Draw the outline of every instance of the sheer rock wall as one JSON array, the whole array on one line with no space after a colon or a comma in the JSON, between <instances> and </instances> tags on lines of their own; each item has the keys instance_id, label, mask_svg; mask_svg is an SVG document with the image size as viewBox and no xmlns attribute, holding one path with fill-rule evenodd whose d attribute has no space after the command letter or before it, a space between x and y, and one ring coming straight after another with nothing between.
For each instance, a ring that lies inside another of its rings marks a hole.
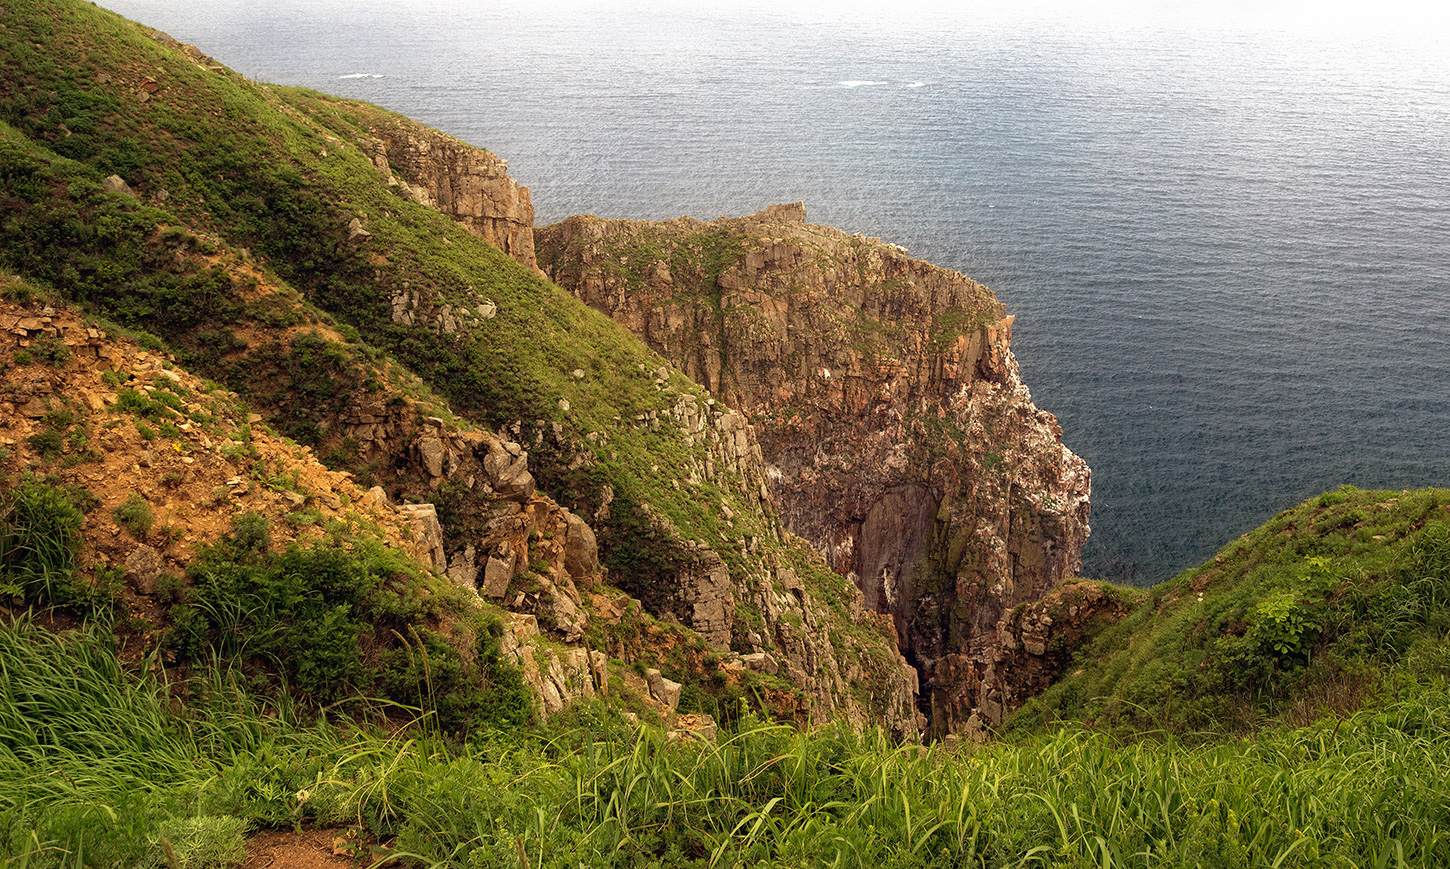
<instances>
[{"instance_id":1,"label":"sheer rock wall","mask_svg":"<svg viewBox=\"0 0 1450 869\"><path fill-rule=\"evenodd\" d=\"M754 216L706 223L686 218L662 222L618 221L581 216L535 231L540 264L552 279L629 329L751 421L760 444L774 501L785 526L823 550L835 571L854 580L866 608L892 618L904 654L918 666L925 683L925 706L961 711L964 687L952 673L962 660L991 661L999 645L998 622L1016 605L1039 599L1080 570L1080 553L1088 533L1090 475L1086 464L1063 445L1055 418L1034 406L1010 350L1013 320L987 289L959 274L911 258L900 247L806 223L803 205L774 206ZM934 732L961 730L971 714L935 715Z\"/></svg>"}]
</instances>

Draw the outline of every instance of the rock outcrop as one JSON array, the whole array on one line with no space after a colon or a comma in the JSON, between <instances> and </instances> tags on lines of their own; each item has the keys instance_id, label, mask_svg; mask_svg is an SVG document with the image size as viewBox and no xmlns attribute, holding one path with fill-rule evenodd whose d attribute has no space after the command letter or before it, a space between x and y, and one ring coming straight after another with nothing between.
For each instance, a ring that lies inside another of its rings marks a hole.
<instances>
[{"instance_id":1,"label":"rock outcrop","mask_svg":"<svg viewBox=\"0 0 1450 869\"><path fill-rule=\"evenodd\" d=\"M986 288L954 272L913 259L894 245L806 223L803 206L774 206L752 217L704 223L686 218L657 223L578 217L536 231L540 263L552 279L629 329L749 419L757 433L774 502L787 528L821 548L836 571L856 582L867 608L891 617L904 653L922 672L931 708L959 708L960 680L935 678L938 663L962 659L990 661L999 643L997 623L1014 606L1039 599L1079 569L1081 549L1088 535L1089 470L1065 445L1054 417L1034 407L1010 350L1013 320ZM940 716L932 726L940 734L966 723L960 716Z\"/></svg>"},{"instance_id":2,"label":"rock outcrop","mask_svg":"<svg viewBox=\"0 0 1450 869\"><path fill-rule=\"evenodd\" d=\"M374 129L374 139L363 144L376 167L405 198L439 210L529 268L537 269L532 236L534 213L528 189L507 176L507 161L425 126L394 117L392 123Z\"/></svg>"},{"instance_id":3,"label":"rock outcrop","mask_svg":"<svg viewBox=\"0 0 1450 869\"><path fill-rule=\"evenodd\" d=\"M585 515L573 512L538 491L528 453L543 444L542 433L525 445L516 425L497 434L441 414L386 385L388 376L376 375L374 392L359 388L346 402L314 405L320 452L345 454L348 465L366 472L372 504L395 504L413 530L412 545L426 561L457 584L517 614L528 615L552 642L577 643L585 639L599 608L619 609L595 598L610 583L642 602L635 619L661 619L693 631L724 665L751 654L769 654L777 663L770 674L796 687L807 700L805 707L782 706L803 721L830 717L860 725L878 723L907 738L918 734L916 676L899 653L883 654L890 625L860 605L859 596L832 604L811 594L784 557L783 532L764 518L774 513L761 452L744 417L710 398L698 399L677 372L665 369L651 373L661 392L672 396L661 410L641 414L629 424L641 435L682 445L669 485L679 488L729 487L741 516L725 505L718 520L740 542L738 550L717 550L682 533L667 516L646 503L636 504L627 544L647 553L645 562L617 575L603 567L595 529L617 520L623 506L607 492ZM651 660L660 637L630 624L608 628L633 638L607 651L623 660ZM869 645L838 648L831 637L847 625L876 632ZM564 700L589 695L566 692L540 675L546 713L555 695ZM416 310L419 325L437 321L440 308L422 303ZM700 658L694 677L709 678L715 666ZM601 436L577 446L611 448ZM362 376L338 372L340 381ZM566 673L578 668L563 660ZM304 333L297 341L317 341Z\"/></svg>"},{"instance_id":4,"label":"rock outcrop","mask_svg":"<svg viewBox=\"0 0 1450 869\"><path fill-rule=\"evenodd\" d=\"M938 690L932 696L932 718L942 732L960 733L978 741L1001 726L1006 717L1057 680L1074 652L1090 634L1125 617L1132 606L1113 585L1086 580L1061 586L1041 599L1016 607L996 624L996 646L987 654L968 655L950 654L938 662L935 673Z\"/></svg>"}]
</instances>

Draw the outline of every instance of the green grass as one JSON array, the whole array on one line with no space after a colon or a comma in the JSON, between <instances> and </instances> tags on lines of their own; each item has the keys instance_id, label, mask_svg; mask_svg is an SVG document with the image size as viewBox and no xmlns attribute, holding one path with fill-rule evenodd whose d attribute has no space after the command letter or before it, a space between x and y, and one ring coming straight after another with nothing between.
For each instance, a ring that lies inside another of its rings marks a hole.
<instances>
[{"instance_id":1,"label":"green grass","mask_svg":"<svg viewBox=\"0 0 1450 869\"><path fill-rule=\"evenodd\" d=\"M86 510L94 499L88 492L68 492L27 474L12 488L0 493L0 597L13 597L30 604L45 606L55 605L75 607L84 612L107 603L108 590L78 578L76 574L82 543L80 531Z\"/></svg>"},{"instance_id":2,"label":"green grass","mask_svg":"<svg viewBox=\"0 0 1450 869\"><path fill-rule=\"evenodd\" d=\"M111 512L117 524L125 528L136 539L143 540L150 531L154 523L154 516L149 504L143 496L133 492Z\"/></svg>"},{"instance_id":3,"label":"green grass","mask_svg":"<svg viewBox=\"0 0 1450 869\"><path fill-rule=\"evenodd\" d=\"M880 736L832 729L804 732L745 719L717 745L666 742L657 731L631 731L603 710L585 708L566 727L487 732L466 743L443 743L417 728L388 734L301 717L295 708L257 700L224 673L209 672L184 685L159 679L154 661L132 671L119 664L106 635L92 631L61 638L21 621L0 631L0 857L7 866L161 866L161 836L190 830L197 849L225 849L239 830L359 824L403 854L403 865L469 867L593 867L796 867L1161 866L1398 867L1443 865L1450 857L1450 801L1442 771L1450 762L1450 699L1443 682L1407 690L1382 708L1210 745L1186 745L1169 737L1123 742L1070 728L963 753L895 746ZM194 700L184 707L172 700L180 689Z\"/></svg>"},{"instance_id":4,"label":"green grass","mask_svg":"<svg viewBox=\"0 0 1450 869\"><path fill-rule=\"evenodd\" d=\"M1097 726L1135 730L1165 728L1180 733L1244 733L1275 719L1301 723L1327 711L1350 712L1399 678L1430 678L1449 674L1450 605L1450 491L1436 488L1402 492L1374 492L1345 487L1287 511L1223 548L1214 559L1150 590L1138 609L1080 651L1062 679L1015 718L1016 727L1039 727L1060 719L1091 721Z\"/></svg>"}]
</instances>

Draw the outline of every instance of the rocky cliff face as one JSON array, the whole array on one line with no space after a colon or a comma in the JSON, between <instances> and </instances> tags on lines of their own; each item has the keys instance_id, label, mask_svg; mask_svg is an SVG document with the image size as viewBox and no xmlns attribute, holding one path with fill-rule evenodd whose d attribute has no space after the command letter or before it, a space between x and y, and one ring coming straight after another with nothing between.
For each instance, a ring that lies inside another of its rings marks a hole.
<instances>
[{"instance_id":1,"label":"rocky cliff face","mask_svg":"<svg viewBox=\"0 0 1450 869\"><path fill-rule=\"evenodd\" d=\"M910 258L901 248L807 223L803 206L773 206L756 216L705 223L686 218L656 223L577 217L535 232L541 266L551 278L641 337L755 424L775 502L786 526L824 551L834 569L858 585L867 608L891 617L904 653L920 667L930 708L959 708L966 693L952 661L992 659L999 644L997 624L1014 605L1039 599L1077 571L1088 530L1089 470L1065 445L1054 417L1034 407L1010 351L1012 320L986 288L956 273ZM963 726L970 715L937 715L932 727L941 733Z\"/></svg>"},{"instance_id":2,"label":"rocky cliff face","mask_svg":"<svg viewBox=\"0 0 1450 869\"><path fill-rule=\"evenodd\" d=\"M427 127L395 117L373 129L375 140L365 143L375 167L407 198L442 211L528 268L537 269L532 236L534 213L528 189L507 176L507 161Z\"/></svg>"},{"instance_id":3,"label":"rocky cliff face","mask_svg":"<svg viewBox=\"0 0 1450 869\"><path fill-rule=\"evenodd\" d=\"M1041 599L1015 607L997 623L995 647L987 654L965 655L951 653L938 662L935 675L940 689L932 695L932 718L941 732L959 733L975 740L1001 726L1006 717L1059 679L1072 654L1089 635L1125 617L1132 606L1114 586L1093 580L1062 585Z\"/></svg>"}]
</instances>

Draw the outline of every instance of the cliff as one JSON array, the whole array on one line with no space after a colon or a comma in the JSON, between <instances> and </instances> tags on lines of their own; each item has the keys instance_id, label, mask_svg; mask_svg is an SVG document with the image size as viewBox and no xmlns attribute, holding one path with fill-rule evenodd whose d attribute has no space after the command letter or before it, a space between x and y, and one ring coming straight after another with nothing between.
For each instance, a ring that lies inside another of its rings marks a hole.
<instances>
[{"instance_id":1,"label":"cliff","mask_svg":"<svg viewBox=\"0 0 1450 869\"><path fill-rule=\"evenodd\" d=\"M238 397L256 417L354 480L372 502L388 507L423 546L422 563L484 606L508 609L504 623L528 636L502 653L534 658L536 691L550 709L582 690L601 653L619 665L659 671L647 692L684 704L683 712L739 712L742 699L782 718L880 724L903 736L917 733L916 676L899 653L890 629L814 551L781 527L751 426L631 335L532 271L528 193L508 179L498 158L373 106L248 81L203 55L87 4L55 0L16 10L0 33L0 262L49 300L78 302Z\"/></svg>"},{"instance_id":2,"label":"cliff","mask_svg":"<svg viewBox=\"0 0 1450 869\"><path fill-rule=\"evenodd\" d=\"M530 269L536 269L533 236L534 213L528 189L507 176L507 161L413 121L394 115L380 115L371 131L374 137L363 144L377 170L406 198L441 211Z\"/></svg>"},{"instance_id":3,"label":"cliff","mask_svg":"<svg viewBox=\"0 0 1450 869\"><path fill-rule=\"evenodd\" d=\"M807 223L802 205L773 206L751 217L705 223L687 218L658 223L575 217L535 232L541 266L551 278L643 339L751 421L758 434L773 497L786 526L822 550L835 570L858 585L868 608L892 617L904 654L919 667L929 708L957 710L977 689L960 675L995 655L999 621L1014 605L1037 600L1077 572L1088 531L1089 470L1063 443L1055 418L1034 406L1009 348L1013 320L986 288L958 274L911 258L899 247ZM936 714L932 726L939 734L963 725L969 715Z\"/></svg>"}]
</instances>

